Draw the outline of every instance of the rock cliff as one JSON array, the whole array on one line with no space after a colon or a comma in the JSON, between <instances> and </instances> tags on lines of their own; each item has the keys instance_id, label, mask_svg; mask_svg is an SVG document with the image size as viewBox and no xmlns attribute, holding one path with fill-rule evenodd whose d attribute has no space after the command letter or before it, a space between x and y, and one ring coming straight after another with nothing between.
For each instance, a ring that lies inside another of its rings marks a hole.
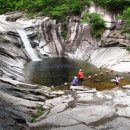
<instances>
[{"instance_id":1,"label":"rock cliff","mask_svg":"<svg viewBox=\"0 0 130 130\"><path fill-rule=\"evenodd\" d=\"M108 12L98 7L92 6L86 9L92 12L98 12L102 14L106 22L106 30L98 41L97 41L91 37L89 25L80 23L80 17L72 16L74 17L68 17L67 22L66 30L63 30L63 25L54 19L47 17L41 17L30 19L25 18L23 13L17 12L0 16L0 76L5 78L0 78L0 108L1 112L0 127L2 129L10 129L17 130L30 128L31 130L42 129L61 129L65 130L68 129L79 129L84 130L88 129L92 130L97 129L101 130L105 129L109 129L113 130L117 129L122 130L128 130L130 126L129 116L129 85L124 87L128 89L116 88L110 91L100 92L96 90L92 91L91 90L81 91L51 91L51 89L44 86L32 85L16 81L25 79L23 73L24 64L31 60L35 60L45 58L47 57L64 56L72 58L85 60L99 67L104 67L119 71L126 72L130 72L130 55L126 48L129 44L129 35L123 34L122 31L123 22L117 19L117 15L108 13ZM34 117L39 106L45 109L44 113L40 117L35 119L35 123L31 122L33 117ZM66 35L64 38L62 33L65 31ZM29 42L31 44L24 45ZM25 125L28 124L28 127Z\"/></svg>"},{"instance_id":2,"label":"rock cliff","mask_svg":"<svg viewBox=\"0 0 130 130\"><path fill-rule=\"evenodd\" d=\"M8 22L6 23L1 22L0 25L0 75L5 77L9 77L13 79L23 80L23 73L22 71L24 67L23 65L25 64L28 58L27 57L24 53L23 45L20 39L20 38L12 26L9 25Z\"/></svg>"},{"instance_id":3,"label":"rock cliff","mask_svg":"<svg viewBox=\"0 0 130 130\"><path fill-rule=\"evenodd\" d=\"M44 58L48 57L65 56L71 58L79 59L87 61L99 67L104 67L118 71L123 72L130 72L129 64L130 66L130 57L129 52L125 49L129 46L129 42L130 36L127 34L123 34L122 31L123 22L117 18L119 16L116 14L112 14L101 8L97 7L93 5L93 6L85 9L91 12L97 12L101 14L106 22L106 29L101 38L96 41L91 35L89 25L80 23L82 17L72 16L67 18L66 23L66 28L67 29L63 28L63 24L59 22L54 19L47 17L38 17L31 19L25 18L23 13L18 12L14 12L9 14L3 15L0 16L0 72L1 76L7 76L12 78L17 79L23 78L23 74L22 70L25 63L29 60L35 60ZM63 32L66 33L66 36L63 36ZM28 42L31 45L27 45Z\"/></svg>"},{"instance_id":4,"label":"rock cliff","mask_svg":"<svg viewBox=\"0 0 130 130\"><path fill-rule=\"evenodd\" d=\"M0 128L6 130L10 129L15 130L51 130L49 129L58 130L69 130L67 129L76 130L105 130L109 129L114 130L116 129L121 130L129 130L130 126L130 113L129 115L130 108L130 104L129 100L130 96L130 85L125 86L120 88L115 88L111 90L107 90L102 92L95 90L97 89L83 88L80 86L71 86L72 90L56 91L44 86L34 85L28 84L5 78L0 78L0 112L1 110L0 119ZM42 111L39 110L39 107L42 108Z\"/></svg>"}]
</instances>

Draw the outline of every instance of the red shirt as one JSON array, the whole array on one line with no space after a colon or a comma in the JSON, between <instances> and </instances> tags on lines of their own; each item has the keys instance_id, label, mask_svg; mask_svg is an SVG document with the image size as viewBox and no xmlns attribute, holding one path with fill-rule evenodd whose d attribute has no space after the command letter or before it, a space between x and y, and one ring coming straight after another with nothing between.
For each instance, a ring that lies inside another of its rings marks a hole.
<instances>
[{"instance_id":1,"label":"red shirt","mask_svg":"<svg viewBox=\"0 0 130 130\"><path fill-rule=\"evenodd\" d=\"M83 71L79 71L78 74L78 78L82 78L82 80L85 76Z\"/></svg>"}]
</instances>

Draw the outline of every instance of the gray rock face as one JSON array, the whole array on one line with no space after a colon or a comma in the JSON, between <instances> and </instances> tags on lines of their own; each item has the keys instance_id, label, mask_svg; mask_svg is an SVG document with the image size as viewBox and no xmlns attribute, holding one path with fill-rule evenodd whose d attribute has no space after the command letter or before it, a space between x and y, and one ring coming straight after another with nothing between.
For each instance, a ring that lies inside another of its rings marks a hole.
<instances>
[{"instance_id":1,"label":"gray rock face","mask_svg":"<svg viewBox=\"0 0 130 130\"><path fill-rule=\"evenodd\" d=\"M5 36L0 37L1 40L0 45L0 68L1 74L0 76L7 77L9 77L13 79L22 80L24 79L23 74L23 66L25 62L26 64L27 58L24 53L23 54L22 48L17 47L18 43L19 45L19 42L15 40L15 44L13 39L11 40L10 36L3 35ZM6 37L10 38L10 41L7 41ZM17 45L15 45L16 43Z\"/></svg>"},{"instance_id":2,"label":"gray rock face","mask_svg":"<svg viewBox=\"0 0 130 130\"><path fill-rule=\"evenodd\" d=\"M91 12L98 12L102 14L107 24L107 29L102 36L102 38L98 41L92 38L89 26L85 24L80 24L80 17L70 17L68 20L67 30L62 30L62 23L57 23L56 20L46 17L42 17L30 19L21 18L23 14L21 13L4 15L0 16L0 80L3 82L0 82L0 129L10 130L11 129L15 130L26 129L26 124L28 124L31 130L51 130L49 129L58 130L65 130L69 129L74 130L101 130L106 129L116 130L114 129L123 130L129 130L130 124L129 118L130 104L129 100L130 96L129 94L130 90L128 90L129 86L125 86L124 89L114 89L110 91L101 92L88 90L82 91L69 91L68 93L59 91L60 92L53 92L48 88L44 86L32 85L16 81L19 80L23 80L23 69L24 65L30 58L23 41L17 30L22 26L24 32L33 50L41 59L47 57L66 56L72 58L85 60L99 67L104 67L123 72L130 72L130 57L129 52L126 51L125 47L129 46L130 40L129 42L130 36L122 33L121 34L123 23L117 19L115 15L111 14L100 8L92 5L88 10ZM35 114L38 106L42 106L47 111L37 119L35 123L30 123L33 115ZM66 31L67 33L66 39L62 37L62 31Z\"/></svg>"},{"instance_id":3,"label":"gray rock face","mask_svg":"<svg viewBox=\"0 0 130 130\"><path fill-rule=\"evenodd\" d=\"M109 129L116 130L114 129L125 130L129 130L130 114L129 115L130 108L130 104L129 100L130 96L129 94L130 90L125 87L121 88L116 88L108 91L104 91L100 92L96 90L94 91L88 88L84 90L75 90L71 91L71 90L60 92L62 91L53 91L49 88L44 86L34 85L28 84L13 80L4 78L1 78L0 87L0 112L1 110L0 128L11 129L18 129L24 128L22 129L41 130L48 130L53 129L62 130L73 129L78 130L79 128L82 130L96 130ZM42 106L45 110L42 115L35 120L35 122L31 122L32 118L37 112L37 106ZM6 119L1 117L4 116L10 116ZM6 127L4 122L7 122ZM8 115L11 113L11 116ZM53 93L53 98L52 96Z\"/></svg>"},{"instance_id":4,"label":"gray rock face","mask_svg":"<svg viewBox=\"0 0 130 130\"><path fill-rule=\"evenodd\" d=\"M22 44L16 31L15 30L14 26L12 26L11 27L10 22L5 21L6 17L5 15L1 15L0 18L0 50L0 70L1 72L0 77L10 77L12 79L22 80L24 79L23 74L23 65L27 62L27 58L23 51Z\"/></svg>"},{"instance_id":5,"label":"gray rock face","mask_svg":"<svg viewBox=\"0 0 130 130\"><path fill-rule=\"evenodd\" d=\"M37 50L39 54L42 58L47 57L51 57L60 56L62 55L63 47L64 47L62 41L64 39L61 39L59 31L59 28L61 28L61 24L60 23L58 24L55 22L57 21L48 17L39 17L41 18L30 19L32 20L26 19L21 19L17 20L17 24L18 23L22 24L32 44L36 44L37 48Z\"/></svg>"},{"instance_id":6,"label":"gray rock face","mask_svg":"<svg viewBox=\"0 0 130 130\"><path fill-rule=\"evenodd\" d=\"M117 130L115 129L122 130L129 130L130 124L129 126L130 120L126 118L121 117L119 118L115 118L111 119L111 121L110 122L106 122L106 124L98 127L96 128L99 130L105 129L105 130L109 129L108 130L110 129L111 130Z\"/></svg>"},{"instance_id":7,"label":"gray rock face","mask_svg":"<svg viewBox=\"0 0 130 130\"><path fill-rule=\"evenodd\" d=\"M105 130L109 129L116 130L114 129L125 130L129 130L129 116L130 118L129 111L129 93L127 89L125 89L117 88L110 91L106 91L100 92L96 91L95 93L90 93L90 92L86 94L86 91L82 91L82 93L77 90L78 91L72 91L71 93L74 100L71 101L71 97L69 95L68 99L68 103L64 103L64 98L60 97L48 100L44 105L43 107L48 106L48 108L46 107L49 111L48 112L43 114L35 123L30 123L29 126L30 126L32 130L43 130L43 129L47 130L54 129L61 130L65 130L69 128L77 130L80 128L82 130L86 130L84 129L91 130L100 130L105 129ZM85 99L81 100L83 93L86 98ZM91 95L91 99L89 98Z\"/></svg>"},{"instance_id":8,"label":"gray rock face","mask_svg":"<svg viewBox=\"0 0 130 130\"><path fill-rule=\"evenodd\" d=\"M27 126L26 124L26 120L18 113L22 113L16 108L11 106L13 105L11 104L9 104L1 100L1 97L0 100L0 129L3 130L19 130L23 129L21 130L26 130Z\"/></svg>"},{"instance_id":9,"label":"gray rock face","mask_svg":"<svg viewBox=\"0 0 130 130\"><path fill-rule=\"evenodd\" d=\"M97 66L98 67L105 67L114 70L122 72L129 72L130 70L129 68L130 64L130 58L129 53L130 52L126 51L126 47L129 46L129 42L130 36L127 34L122 34L122 31L123 23L113 14L108 13L107 11L99 7L93 6L92 5L89 9L90 12L97 12L101 14L106 22L107 29L106 30L103 34L101 38L97 41L91 37L89 26L88 28L87 25L78 25L80 26L76 27L80 29L75 29L75 26L71 26L70 29L71 29L73 33L69 33L70 37L75 37L73 36L76 32L77 34L75 38L73 38L73 43L72 41L68 43L69 47L68 48L74 51L69 51L68 53L69 57L76 59L81 59L89 62ZM79 23L75 20L73 20L73 24L75 25ZM78 45L77 43L78 41Z\"/></svg>"},{"instance_id":10,"label":"gray rock face","mask_svg":"<svg viewBox=\"0 0 130 130\"><path fill-rule=\"evenodd\" d=\"M62 23L59 23L55 20L48 17L40 17L32 19L23 18L19 19L23 14L17 12L13 14L9 14L5 16L4 15L0 16L1 25L1 44L4 43L4 49L6 49L1 55L6 53L6 58L7 56L6 51L14 57L19 57L16 64L20 64L23 65L27 59L30 59L29 52L25 45L23 44L24 42L21 36L19 35L18 30L21 26L31 45L30 45L39 58L51 57L62 56L66 56L72 58L84 60L89 62L99 67L107 67L107 68L122 72L129 72L130 58L129 54L126 50L126 47L129 46L129 42L130 36L126 34L122 34L122 29L123 23L115 15L110 13L103 9L92 4L87 10L91 12L97 12L101 14L106 22L106 27L108 28L104 32L102 36L98 41L91 36L89 25L80 23L81 18L74 16L67 18L68 23L66 31L62 29ZM7 51L7 47L8 49L10 43L11 48L15 48L12 50L19 51L19 55L15 53L15 55L10 52L12 51ZM62 32L65 31L67 35L63 38ZM5 21L9 19L15 19L14 22ZM7 73L14 73L13 70L8 69L12 72ZM5 41L7 45L5 47ZM3 48L2 45L0 45L1 48ZM14 74L9 74L12 75Z\"/></svg>"},{"instance_id":11,"label":"gray rock face","mask_svg":"<svg viewBox=\"0 0 130 130\"><path fill-rule=\"evenodd\" d=\"M8 79L4 78L2 79L1 77L0 82L0 129L3 130L29 130L28 127L28 122L31 122L33 115L35 115L36 112L38 107L44 105L44 102L47 98L50 92L50 89L44 86L33 85L29 84L22 83L15 80Z\"/></svg>"}]
</instances>

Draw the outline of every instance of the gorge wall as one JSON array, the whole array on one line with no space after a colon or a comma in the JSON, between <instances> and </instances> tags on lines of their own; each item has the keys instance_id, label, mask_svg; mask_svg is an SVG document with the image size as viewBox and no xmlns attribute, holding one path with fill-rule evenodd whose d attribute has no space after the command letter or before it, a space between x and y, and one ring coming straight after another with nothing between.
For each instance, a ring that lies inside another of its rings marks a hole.
<instances>
[{"instance_id":1,"label":"gorge wall","mask_svg":"<svg viewBox=\"0 0 130 130\"><path fill-rule=\"evenodd\" d=\"M104 67L123 72L130 72L130 55L128 51L126 51L126 47L129 46L130 36L122 33L122 28L123 22L117 19L117 15L108 13L108 12L98 7L92 6L87 10L101 13L106 22L106 30L99 41L94 40L91 35L89 25L80 23L80 17L72 16L67 19L68 25L67 23L66 37L64 38L62 34L63 32L62 23L57 22L56 20L48 17L39 17L31 19L24 18L24 13L16 12L0 16L0 107L1 112L0 117L0 129L11 129L15 130L28 129L25 127L30 127L31 130L44 129L48 130L51 129L73 129L79 129L83 130L87 128L93 130L98 129L100 130L105 129L109 129L113 130L117 129L122 130L128 130L130 127L130 120L129 122L130 115L129 98L130 86L128 85L123 88L116 88L110 91L100 92L94 89L86 89L86 91L51 91L51 89L44 86L37 85L33 85L17 81L15 80L24 80L24 75L23 73L24 65L30 60L36 61L45 58L49 57L64 56L87 61L99 67ZM41 106L45 109L43 114L33 122L32 121L39 107ZM8 77L7 79L1 77Z\"/></svg>"},{"instance_id":2,"label":"gorge wall","mask_svg":"<svg viewBox=\"0 0 130 130\"><path fill-rule=\"evenodd\" d=\"M122 33L122 28L123 22L117 19L117 14L111 14L105 10L100 8L93 6L85 9L91 12L99 12L103 17L106 22L106 30L103 34L101 40L97 41L91 37L89 25L80 23L81 17L72 16L67 18L67 30L63 30L63 24L56 21L57 20L47 17L37 17L32 19L28 19L24 17L24 13L19 12L15 12L8 14L0 16L0 72L1 76L7 76L13 79L23 79L23 68L25 63L30 60L37 60L49 57L64 56L72 58L84 60L89 62L99 67L104 67L115 70L123 72L130 72L129 64L130 66L130 55L128 51L126 51L126 47L129 46L130 36ZM62 36L63 31L66 33L66 37ZM31 43L27 47L26 43ZM33 55L35 52L35 56Z\"/></svg>"},{"instance_id":3,"label":"gorge wall","mask_svg":"<svg viewBox=\"0 0 130 130\"><path fill-rule=\"evenodd\" d=\"M3 15L1 15L0 20L1 21L0 24L0 75L4 77L9 77L13 79L23 80L23 72L24 64L25 64L27 60L27 56L24 53L21 40L18 34L15 30L13 24L12 25L7 22L2 22L2 20L4 21L5 16Z\"/></svg>"}]
</instances>

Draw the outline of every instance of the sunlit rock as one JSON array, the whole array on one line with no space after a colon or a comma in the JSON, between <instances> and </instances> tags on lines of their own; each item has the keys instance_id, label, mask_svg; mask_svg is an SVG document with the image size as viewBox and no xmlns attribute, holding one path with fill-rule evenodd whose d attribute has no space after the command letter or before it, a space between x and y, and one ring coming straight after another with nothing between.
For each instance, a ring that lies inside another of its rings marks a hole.
<instances>
[{"instance_id":1,"label":"sunlit rock","mask_svg":"<svg viewBox=\"0 0 130 130\"><path fill-rule=\"evenodd\" d=\"M92 101L94 98L93 99L93 94L89 93L84 93L80 94L77 94L78 98L77 96L77 101L79 102L83 101L81 102L86 101L84 102L88 101Z\"/></svg>"},{"instance_id":2,"label":"sunlit rock","mask_svg":"<svg viewBox=\"0 0 130 130\"><path fill-rule=\"evenodd\" d=\"M44 125L50 123L48 124L52 124L60 127L70 126L75 125L80 123L81 124L85 124L83 123L87 124L95 122L102 119L106 117L110 117L114 114L115 110L115 108L113 107L107 106L103 106L97 105L96 107L94 106L89 106L85 108L76 108L66 111L63 112L47 118L38 122L31 124L30 123L30 127L38 127L36 128L44 127ZM52 127L53 129L53 126Z\"/></svg>"},{"instance_id":3,"label":"sunlit rock","mask_svg":"<svg viewBox=\"0 0 130 130\"><path fill-rule=\"evenodd\" d=\"M46 116L48 117L59 113L65 111L65 110L68 106L68 104L66 103L62 103L58 105L53 107L50 111L48 115Z\"/></svg>"},{"instance_id":4,"label":"sunlit rock","mask_svg":"<svg viewBox=\"0 0 130 130\"><path fill-rule=\"evenodd\" d=\"M130 89L130 85L126 85L124 86L121 87L125 89Z\"/></svg>"},{"instance_id":5,"label":"sunlit rock","mask_svg":"<svg viewBox=\"0 0 130 130\"><path fill-rule=\"evenodd\" d=\"M106 120L108 119L104 120L104 123L103 123L99 126L96 127L96 129L103 130L101 129L108 130L106 129L117 130L115 129L122 130L129 130L130 126L130 120L128 118L120 117L114 117L110 118L110 121Z\"/></svg>"},{"instance_id":6,"label":"sunlit rock","mask_svg":"<svg viewBox=\"0 0 130 130\"><path fill-rule=\"evenodd\" d=\"M128 117L129 119L130 115L130 112L129 114L130 110L130 107L124 106L121 108L117 108L117 110L116 114L123 117Z\"/></svg>"}]
</instances>

